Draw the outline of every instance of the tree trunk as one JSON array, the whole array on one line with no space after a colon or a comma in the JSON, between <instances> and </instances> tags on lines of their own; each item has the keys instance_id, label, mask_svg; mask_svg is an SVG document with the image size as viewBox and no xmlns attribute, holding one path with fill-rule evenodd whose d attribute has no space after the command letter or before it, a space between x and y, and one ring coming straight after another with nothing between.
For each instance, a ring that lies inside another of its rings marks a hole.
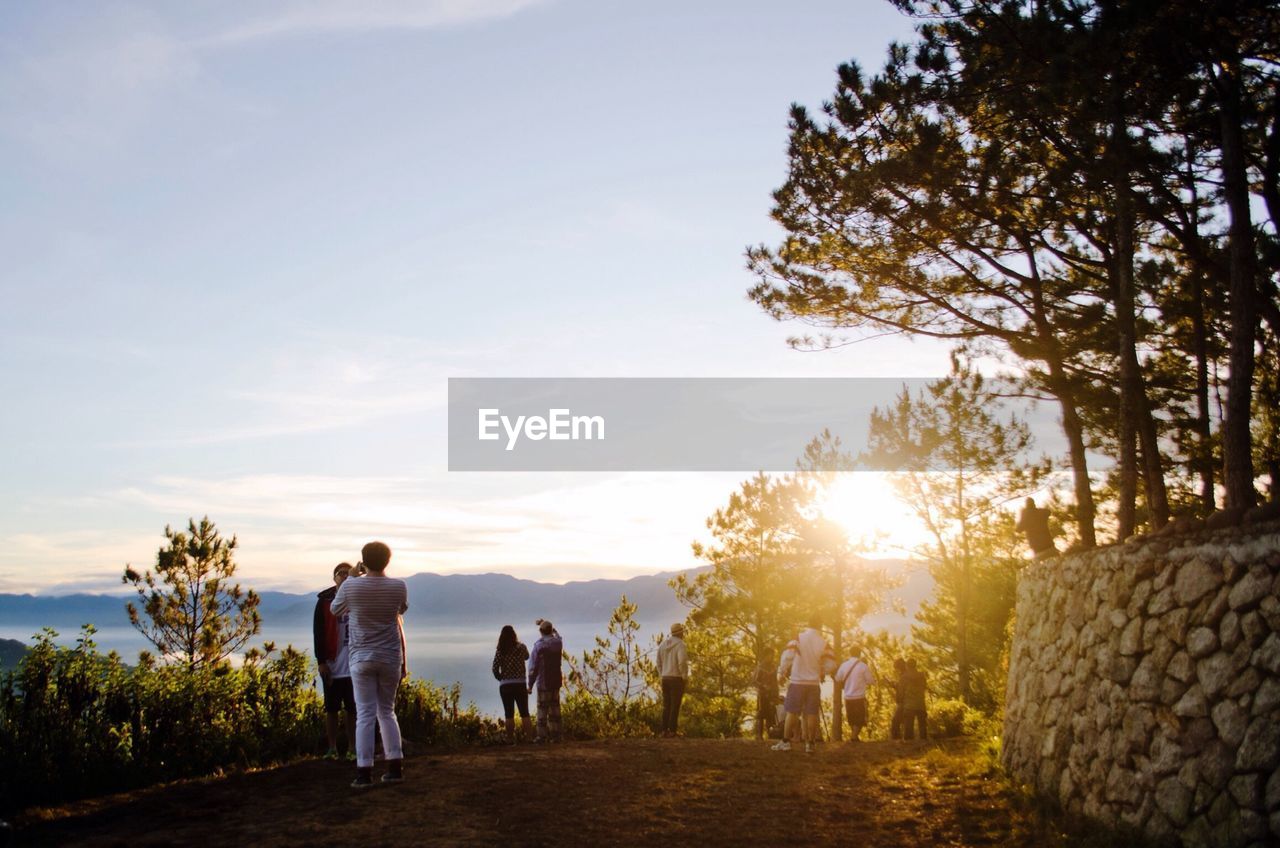
<instances>
[{"instance_id":1,"label":"tree trunk","mask_svg":"<svg viewBox=\"0 0 1280 848\"><path fill-rule=\"evenodd\" d=\"M1125 166L1123 148L1128 145L1124 125L1118 121L1113 126L1112 136L1114 169L1116 239L1112 275L1115 304L1120 380L1120 420L1122 470L1122 510L1129 512L1128 526L1131 533L1134 525L1130 499L1136 499L1137 459L1134 455L1131 435L1134 430L1141 443L1149 519L1155 529L1167 523L1169 511L1157 434L1137 355L1136 290L1133 271L1136 248L1136 223L1130 176Z\"/></svg>"},{"instance_id":2,"label":"tree trunk","mask_svg":"<svg viewBox=\"0 0 1280 848\"><path fill-rule=\"evenodd\" d=\"M1210 66L1210 72L1218 95L1224 193L1230 217L1229 236L1229 301L1230 331L1228 392L1223 430L1224 479L1227 508L1248 507L1255 503L1254 475L1250 424L1255 341L1258 316L1254 245L1241 115L1237 56L1233 61L1217 68Z\"/></svg>"},{"instance_id":3,"label":"tree trunk","mask_svg":"<svg viewBox=\"0 0 1280 848\"><path fill-rule=\"evenodd\" d=\"M1132 292L1128 284L1122 280L1123 274L1116 269L1121 263L1117 262L1112 274L1112 287L1116 310L1116 334L1120 367L1120 376L1118 390L1118 418L1117 422L1118 446L1117 541L1123 541L1134 533L1136 525L1136 511L1138 464L1136 449L1136 434L1137 404L1133 389L1136 361L1125 355L1126 350L1132 352L1134 331Z\"/></svg>"},{"instance_id":4,"label":"tree trunk","mask_svg":"<svg viewBox=\"0 0 1280 848\"><path fill-rule=\"evenodd\" d=\"M1081 546L1089 550L1097 545L1095 525L1096 508L1093 496L1087 463L1087 456L1083 436L1084 427L1072 396L1059 398L1063 412L1063 427L1068 440L1076 504L1075 511L1078 532Z\"/></svg>"},{"instance_id":5,"label":"tree trunk","mask_svg":"<svg viewBox=\"0 0 1280 848\"><path fill-rule=\"evenodd\" d=\"M1208 335L1206 326L1203 279L1197 273L1191 281L1194 299L1191 307L1193 326L1193 350L1196 362L1196 387L1195 392L1197 407L1195 426L1197 441L1195 468L1201 479L1201 513L1206 516L1216 510L1216 495L1214 485L1214 471L1209 389Z\"/></svg>"},{"instance_id":6,"label":"tree trunk","mask_svg":"<svg viewBox=\"0 0 1280 848\"><path fill-rule=\"evenodd\" d=\"M1027 248L1033 271L1033 290L1034 324L1043 359L1048 369L1048 391L1057 398L1062 409L1062 427L1068 442L1074 489L1076 522L1081 547L1096 548L1095 514L1096 510L1088 470L1087 457L1083 436L1084 428L1080 418L1076 401L1064 364L1060 344L1053 331L1046 313L1040 278L1035 266L1033 250Z\"/></svg>"},{"instance_id":7,"label":"tree trunk","mask_svg":"<svg viewBox=\"0 0 1280 848\"><path fill-rule=\"evenodd\" d=\"M837 663L842 663L844 659L842 633L845 614L845 597L843 575L843 570L838 576L836 624L833 641L833 650L835 654ZM843 705L842 688L839 682L833 680L833 715L832 738L836 743L843 740ZM838 568L843 569L846 563L841 562Z\"/></svg>"}]
</instances>

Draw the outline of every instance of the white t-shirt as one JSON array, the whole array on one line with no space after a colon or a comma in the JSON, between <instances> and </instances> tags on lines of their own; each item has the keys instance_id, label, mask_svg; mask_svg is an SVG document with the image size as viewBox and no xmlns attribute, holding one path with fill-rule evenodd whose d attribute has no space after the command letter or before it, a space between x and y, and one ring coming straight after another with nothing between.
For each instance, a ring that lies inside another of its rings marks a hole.
<instances>
[{"instance_id":1,"label":"white t-shirt","mask_svg":"<svg viewBox=\"0 0 1280 848\"><path fill-rule=\"evenodd\" d=\"M843 663L837 671L835 676L836 682L843 682L843 697L847 700L865 698L868 686L874 683L874 679L866 663L857 658L850 658Z\"/></svg>"},{"instance_id":2,"label":"white t-shirt","mask_svg":"<svg viewBox=\"0 0 1280 848\"><path fill-rule=\"evenodd\" d=\"M807 628L801 632L796 642L797 647L790 671L790 682L794 684L802 684L819 685L822 677L822 657L826 647L825 639L817 629Z\"/></svg>"},{"instance_id":3,"label":"white t-shirt","mask_svg":"<svg viewBox=\"0 0 1280 848\"><path fill-rule=\"evenodd\" d=\"M349 661L352 666L364 662L380 662L399 665L402 661L399 617L407 608L407 585L401 580L372 572L362 577L350 577L342 583L331 605L331 610L338 618L349 613Z\"/></svg>"}]
</instances>

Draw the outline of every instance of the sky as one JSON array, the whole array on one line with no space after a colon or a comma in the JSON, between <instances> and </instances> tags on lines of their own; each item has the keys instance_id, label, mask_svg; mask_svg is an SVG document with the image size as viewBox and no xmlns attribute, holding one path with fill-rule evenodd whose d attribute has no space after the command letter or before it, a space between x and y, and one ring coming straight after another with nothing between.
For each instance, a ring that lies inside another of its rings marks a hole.
<instances>
[{"instance_id":1,"label":"sky","mask_svg":"<svg viewBox=\"0 0 1280 848\"><path fill-rule=\"evenodd\" d=\"M327 583L330 568L373 537L390 543L399 573L499 571L548 582L686 569L706 519L745 474L467 474L447 471L445 401L448 377L631 377L942 376L948 355L942 346L885 337L828 353L797 353L784 340L800 328L774 322L747 299L746 246L779 241L769 194L785 180L788 105L818 105L834 91L836 66L851 59L877 69L891 40L909 38L912 25L886 2L587 2L583 0L455 0L251 3L189 3L4 4L0 14L0 394L0 592L119 591L124 564L152 565L165 528L206 514L239 541L239 577L254 588L299 591ZM883 480L860 474L837 498L851 531L902 521Z\"/></svg>"}]
</instances>

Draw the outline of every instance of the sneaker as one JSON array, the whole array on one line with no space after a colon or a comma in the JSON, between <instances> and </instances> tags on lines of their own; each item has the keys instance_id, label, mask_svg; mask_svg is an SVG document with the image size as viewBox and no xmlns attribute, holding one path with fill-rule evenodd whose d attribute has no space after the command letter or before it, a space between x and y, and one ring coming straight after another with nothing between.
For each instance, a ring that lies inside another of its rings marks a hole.
<instances>
[{"instance_id":1,"label":"sneaker","mask_svg":"<svg viewBox=\"0 0 1280 848\"><path fill-rule=\"evenodd\" d=\"M356 778L350 785L352 789L361 790L371 789L374 785L372 779L372 767L367 768L358 768Z\"/></svg>"},{"instance_id":2,"label":"sneaker","mask_svg":"<svg viewBox=\"0 0 1280 848\"><path fill-rule=\"evenodd\" d=\"M813 742L805 742L805 753L811 754L815 752L815 747Z\"/></svg>"},{"instance_id":3,"label":"sneaker","mask_svg":"<svg viewBox=\"0 0 1280 848\"><path fill-rule=\"evenodd\" d=\"M388 771L381 776L381 783L396 783L403 782L403 761L399 759L395 760L387 760Z\"/></svg>"},{"instance_id":4,"label":"sneaker","mask_svg":"<svg viewBox=\"0 0 1280 848\"><path fill-rule=\"evenodd\" d=\"M792 748L790 742L784 740L778 742L771 747L771 750L776 751L790 751Z\"/></svg>"},{"instance_id":5,"label":"sneaker","mask_svg":"<svg viewBox=\"0 0 1280 848\"><path fill-rule=\"evenodd\" d=\"M329 760L333 761L339 759L339 752L335 749L331 748L326 751L323 756L323 760Z\"/></svg>"}]
</instances>

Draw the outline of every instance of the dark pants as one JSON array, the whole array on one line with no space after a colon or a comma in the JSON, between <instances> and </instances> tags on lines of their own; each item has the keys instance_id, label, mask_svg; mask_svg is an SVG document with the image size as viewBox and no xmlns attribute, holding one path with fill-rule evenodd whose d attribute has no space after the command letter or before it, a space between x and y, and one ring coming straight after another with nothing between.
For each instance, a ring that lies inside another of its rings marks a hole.
<instances>
[{"instance_id":1,"label":"dark pants","mask_svg":"<svg viewBox=\"0 0 1280 848\"><path fill-rule=\"evenodd\" d=\"M867 702L865 698L844 699L845 714L852 734L851 739L859 739L861 730L867 723Z\"/></svg>"},{"instance_id":2,"label":"dark pants","mask_svg":"<svg viewBox=\"0 0 1280 848\"><path fill-rule=\"evenodd\" d=\"M890 733L892 739L903 739L904 708L899 704L895 708L891 721Z\"/></svg>"},{"instance_id":3,"label":"dark pants","mask_svg":"<svg viewBox=\"0 0 1280 848\"><path fill-rule=\"evenodd\" d=\"M906 739L910 740L915 738L914 728L918 724L920 739L927 739L926 720L927 717L925 709L902 709L902 720Z\"/></svg>"},{"instance_id":4,"label":"dark pants","mask_svg":"<svg viewBox=\"0 0 1280 848\"><path fill-rule=\"evenodd\" d=\"M778 699L776 694L764 694L758 696L756 720L757 735L762 737L770 734L777 721L777 715Z\"/></svg>"},{"instance_id":5,"label":"dark pants","mask_svg":"<svg viewBox=\"0 0 1280 848\"><path fill-rule=\"evenodd\" d=\"M686 681L681 677L662 677L663 710L662 717L662 728L664 732L675 733L677 729L679 714L685 689Z\"/></svg>"}]
</instances>

